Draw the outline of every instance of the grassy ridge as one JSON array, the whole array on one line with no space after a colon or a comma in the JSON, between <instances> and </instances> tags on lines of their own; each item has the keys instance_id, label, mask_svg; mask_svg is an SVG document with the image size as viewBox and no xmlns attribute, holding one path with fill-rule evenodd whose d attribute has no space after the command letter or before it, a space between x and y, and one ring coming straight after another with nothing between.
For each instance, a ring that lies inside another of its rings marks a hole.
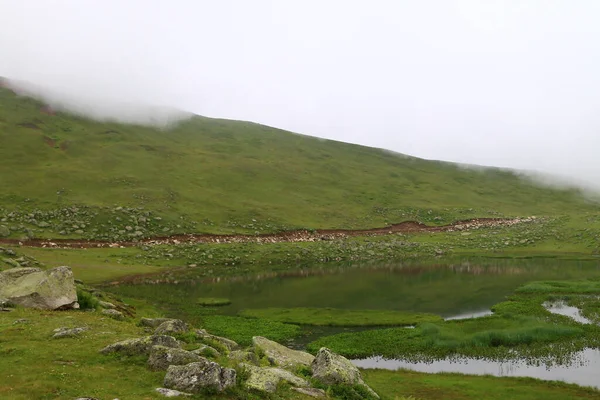
<instances>
[{"instance_id":1,"label":"grassy ridge","mask_svg":"<svg viewBox=\"0 0 600 400\"><path fill-rule=\"evenodd\" d=\"M454 164L424 160L366 147L299 135L252 123L195 117L167 131L148 127L92 121L64 114L50 115L41 112L42 104L31 99L18 97L8 90L0 88L0 148L2 192L0 196L0 208L30 210L57 210L74 204L92 207L89 225L99 225L114 217L106 207L124 206L141 207L159 216L171 231L238 232L260 232L294 228L371 227L411 219L440 223L480 215L497 215L552 214L590 208L577 191L564 191L534 186L510 172L496 169L467 170ZM79 228L70 233L82 230L88 235L89 227ZM43 229L33 233L43 236ZM110 224L118 224L118 220L113 218ZM57 213L56 220L65 218Z\"/></svg>"},{"instance_id":2,"label":"grassy ridge","mask_svg":"<svg viewBox=\"0 0 600 400\"><path fill-rule=\"evenodd\" d=\"M300 307L296 308L278 308L252 309L242 310L239 314L245 317L263 319L287 323L306 325L325 326L408 326L426 322L439 322L443 319L435 314L418 313L384 310L355 310L328 308L313 308Z\"/></svg>"}]
</instances>

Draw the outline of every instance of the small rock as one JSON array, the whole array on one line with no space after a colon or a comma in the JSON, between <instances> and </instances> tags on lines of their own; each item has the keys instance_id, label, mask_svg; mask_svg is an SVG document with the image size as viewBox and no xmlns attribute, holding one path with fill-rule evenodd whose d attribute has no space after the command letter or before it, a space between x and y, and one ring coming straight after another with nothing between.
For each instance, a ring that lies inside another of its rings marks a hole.
<instances>
[{"instance_id":1,"label":"small rock","mask_svg":"<svg viewBox=\"0 0 600 400\"><path fill-rule=\"evenodd\" d=\"M127 355L138 355L149 354L152 347L157 345L175 348L179 348L181 347L178 341L174 338L170 336L160 335L153 335L145 337L126 340L115 343L105 347L100 351L102 354L119 353Z\"/></svg>"},{"instance_id":2,"label":"small rock","mask_svg":"<svg viewBox=\"0 0 600 400\"><path fill-rule=\"evenodd\" d=\"M218 351L214 348L210 346L206 345L203 345L197 349L193 350L191 352L200 356L209 357L213 357L215 358L220 356L220 352ZM230 358L231 358L231 353L229 354ZM231 352L234 353L236 352Z\"/></svg>"},{"instance_id":3,"label":"small rock","mask_svg":"<svg viewBox=\"0 0 600 400\"><path fill-rule=\"evenodd\" d=\"M55 339L74 337L78 336L81 333L88 330L88 328L86 327L82 327L70 328L63 327L53 330L54 334L52 337Z\"/></svg>"},{"instance_id":4,"label":"small rock","mask_svg":"<svg viewBox=\"0 0 600 400\"><path fill-rule=\"evenodd\" d=\"M188 364L184 366L169 366L164 381L164 387L192 393L198 393L207 389L211 389L220 392L236 384L236 371L229 368L225 368L214 362L202 358L201 361Z\"/></svg>"},{"instance_id":5,"label":"small rock","mask_svg":"<svg viewBox=\"0 0 600 400\"><path fill-rule=\"evenodd\" d=\"M177 319L171 319L164 322L157 327L154 333L158 335L163 334L172 334L185 333L189 331L189 328L187 324L181 320Z\"/></svg>"},{"instance_id":6,"label":"small rock","mask_svg":"<svg viewBox=\"0 0 600 400\"><path fill-rule=\"evenodd\" d=\"M156 328L166 321L173 320L170 318L141 318L140 323L141 326Z\"/></svg>"},{"instance_id":7,"label":"small rock","mask_svg":"<svg viewBox=\"0 0 600 400\"><path fill-rule=\"evenodd\" d=\"M166 397L177 397L182 396L186 397L188 396L192 396L191 394L171 389L163 388L155 388L156 392Z\"/></svg>"},{"instance_id":8,"label":"small rock","mask_svg":"<svg viewBox=\"0 0 600 400\"><path fill-rule=\"evenodd\" d=\"M194 362L198 362L203 358L198 355L182 349L166 347L158 345L160 346L153 346L150 351L150 356L148 362L149 369L156 371L161 370L167 370L170 365L185 365Z\"/></svg>"},{"instance_id":9,"label":"small rock","mask_svg":"<svg viewBox=\"0 0 600 400\"><path fill-rule=\"evenodd\" d=\"M23 319L18 319L13 322L13 325L24 324L29 324L30 322L30 320L22 318Z\"/></svg>"},{"instance_id":10,"label":"small rock","mask_svg":"<svg viewBox=\"0 0 600 400\"><path fill-rule=\"evenodd\" d=\"M217 342L223 346L229 351L236 350L240 348L239 344L232 340L210 334L205 330L201 329L197 329L195 332L198 337L207 340L211 340Z\"/></svg>"},{"instance_id":11,"label":"small rock","mask_svg":"<svg viewBox=\"0 0 600 400\"><path fill-rule=\"evenodd\" d=\"M109 302L101 301L101 300L98 302L100 306L101 307L105 309L115 309L116 307L115 305Z\"/></svg>"},{"instance_id":12,"label":"small rock","mask_svg":"<svg viewBox=\"0 0 600 400\"><path fill-rule=\"evenodd\" d=\"M255 352L244 350L235 350L237 351L232 351L228 354L228 358L235 361L249 363L255 365L259 365L260 360Z\"/></svg>"},{"instance_id":13,"label":"small rock","mask_svg":"<svg viewBox=\"0 0 600 400\"><path fill-rule=\"evenodd\" d=\"M125 318L124 314L122 312L112 309L105 309L100 312L104 315L106 315L116 320L124 320Z\"/></svg>"}]
</instances>

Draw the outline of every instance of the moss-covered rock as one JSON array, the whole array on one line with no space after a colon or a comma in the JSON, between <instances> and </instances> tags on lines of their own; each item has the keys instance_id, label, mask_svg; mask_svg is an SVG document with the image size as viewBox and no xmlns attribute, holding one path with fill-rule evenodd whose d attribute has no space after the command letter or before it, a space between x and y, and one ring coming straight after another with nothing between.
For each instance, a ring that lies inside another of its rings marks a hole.
<instances>
[{"instance_id":1,"label":"moss-covered rock","mask_svg":"<svg viewBox=\"0 0 600 400\"><path fill-rule=\"evenodd\" d=\"M78 308L76 289L72 272L70 268L66 266L62 266L46 271L42 271L38 268L14 268L0 273L0 298L5 298L17 305L28 308L46 309L51 310L57 309Z\"/></svg>"},{"instance_id":2,"label":"moss-covered rock","mask_svg":"<svg viewBox=\"0 0 600 400\"><path fill-rule=\"evenodd\" d=\"M150 354L148 361L148 365L150 369L155 371L162 370L167 370L170 365L185 365L191 363L200 361L201 357L198 355L186 350L158 345L151 347Z\"/></svg>"},{"instance_id":3,"label":"moss-covered rock","mask_svg":"<svg viewBox=\"0 0 600 400\"><path fill-rule=\"evenodd\" d=\"M185 333L189 331L189 327L186 323L178 319L169 319L160 324L156 329L154 333L157 335L167 335L180 334Z\"/></svg>"},{"instance_id":4,"label":"moss-covered rock","mask_svg":"<svg viewBox=\"0 0 600 400\"><path fill-rule=\"evenodd\" d=\"M288 371L283 369L269 367L263 368L247 364L243 364L241 365L249 375L245 383L246 388L256 390L263 392L268 392L272 393L276 391L278 385L282 380L296 387L309 387L310 383L304 379L300 378Z\"/></svg>"},{"instance_id":5,"label":"moss-covered rock","mask_svg":"<svg viewBox=\"0 0 600 400\"><path fill-rule=\"evenodd\" d=\"M279 366L288 369L295 369L300 366L311 366L312 363L315 357L308 353L290 349L278 343L259 336L255 336L252 341L255 348L263 352L271 364Z\"/></svg>"},{"instance_id":6,"label":"moss-covered rock","mask_svg":"<svg viewBox=\"0 0 600 400\"><path fill-rule=\"evenodd\" d=\"M327 385L345 385L352 386L357 385L364 386L375 397L380 398L363 380L360 372L357 367L344 357L335 353L324 347L320 349L311 366L313 378Z\"/></svg>"},{"instance_id":7,"label":"moss-covered rock","mask_svg":"<svg viewBox=\"0 0 600 400\"><path fill-rule=\"evenodd\" d=\"M163 335L154 335L145 337L130 339L118 342L107 346L100 351L103 354L118 353L126 355L148 355L153 347L157 345L174 348L181 348L179 343L174 337Z\"/></svg>"},{"instance_id":8,"label":"moss-covered rock","mask_svg":"<svg viewBox=\"0 0 600 400\"><path fill-rule=\"evenodd\" d=\"M164 379L164 387L191 393L198 393L208 389L220 392L236 384L236 371L229 368L225 368L215 362L202 358L200 361L181 366L172 365L168 367L167 373Z\"/></svg>"}]
</instances>

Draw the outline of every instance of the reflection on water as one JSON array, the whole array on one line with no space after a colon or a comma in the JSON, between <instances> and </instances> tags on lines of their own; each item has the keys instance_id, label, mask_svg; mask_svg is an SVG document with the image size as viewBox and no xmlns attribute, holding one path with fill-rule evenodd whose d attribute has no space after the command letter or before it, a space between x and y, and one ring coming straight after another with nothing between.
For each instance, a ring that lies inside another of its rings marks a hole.
<instances>
[{"instance_id":1,"label":"reflection on water","mask_svg":"<svg viewBox=\"0 0 600 400\"><path fill-rule=\"evenodd\" d=\"M446 359L429 363L425 362L414 363L401 360L392 360L374 357L352 361L360 368L376 368L392 370L403 369L408 369L423 372L432 373L449 372L480 375L486 375L518 377L531 377L546 380L557 380L580 385L600 388L600 381L597 376L600 369L600 349L587 349L575 354L569 365L532 365L520 360L500 362L469 358Z\"/></svg>"},{"instance_id":2,"label":"reflection on water","mask_svg":"<svg viewBox=\"0 0 600 400\"><path fill-rule=\"evenodd\" d=\"M467 319L478 318L488 316L493 314L492 310L487 309L486 310L474 311L469 311L465 312L445 318L446 321L453 320L458 320Z\"/></svg>"},{"instance_id":3,"label":"reflection on water","mask_svg":"<svg viewBox=\"0 0 600 400\"><path fill-rule=\"evenodd\" d=\"M542 305L549 311L549 312L569 317L578 322L584 324L590 324L591 322L590 320L581 315L580 310L576 307L571 306L567 305L564 301L557 301L555 302L547 302Z\"/></svg>"}]
</instances>

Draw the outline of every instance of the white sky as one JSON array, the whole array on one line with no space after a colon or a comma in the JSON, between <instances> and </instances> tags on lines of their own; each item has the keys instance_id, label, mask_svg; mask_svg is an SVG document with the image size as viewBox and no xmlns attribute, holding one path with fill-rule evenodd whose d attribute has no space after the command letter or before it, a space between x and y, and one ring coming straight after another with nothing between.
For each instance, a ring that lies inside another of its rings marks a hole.
<instances>
[{"instance_id":1,"label":"white sky","mask_svg":"<svg viewBox=\"0 0 600 400\"><path fill-rule=\"evenodd\" d=\"M302 133L389 149L425 158L548 171L600 183L600 1L594 0L366 0L362 1L340 0L205 0L0 0L0 76L39 83L78 99L94 99L98 107L117 101L171 106L207 116L249 120Z\"/></svg>"}]
</instances>

